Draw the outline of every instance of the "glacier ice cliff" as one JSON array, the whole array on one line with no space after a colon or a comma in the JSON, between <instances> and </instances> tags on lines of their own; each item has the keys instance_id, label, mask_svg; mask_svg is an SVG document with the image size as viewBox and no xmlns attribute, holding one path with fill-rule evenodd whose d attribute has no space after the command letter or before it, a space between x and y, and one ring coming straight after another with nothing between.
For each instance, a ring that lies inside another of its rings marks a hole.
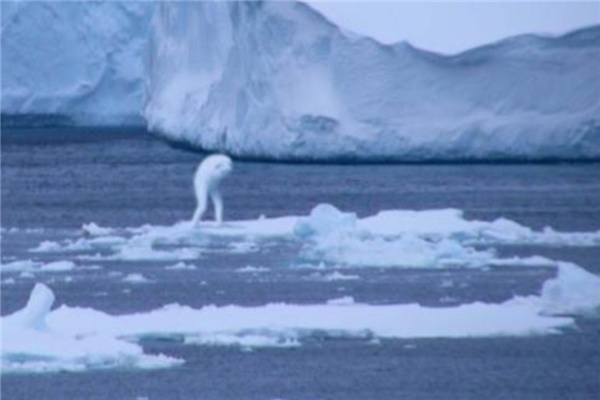
<instances>
[{"instance_id":1,"label":"glacier ice cliff","mask_svg":"<svg viewBox=\"0 0 600 400\"><path fill-rule=\"evenodd\" d=\"M2 1L1 40L2 53L1 90L2 113L4 118L39 118L67 124L92 125L146 125L141 111L144 103L144 81L148 35L154 4L143 2L112 2L92 1L78 2L34 1Z\"/></svg>"},{"instance_id":2,"label":"glacier ice cliff","mask_svg":"<svg viewBox=\"0 0 600 400\"><path fill-rule=\"evenodd\" d=\"M449 57L417 49L406 43L387 45L343 30L302 2L100 2L2 1L2 60L1 99L3 123L12 118L49 117L53 123L98 126L144 125L165 138L205 150L223 152L243 158L314 161L414 161L600 159L600 26L582 29L560 37L519 36Z\"/></svg>"},{"instance_id":3,"label":"glacier ice cliff","mask_svg":"<svg viewBox=\"0 0 600 400\"><path fill-rule=\"evenodd\" d=\"M336 160L384 161L600 159L600 27L585 28L560 37L520 36L452 56L443 56L417 49L406 43L388 46L344 31L305 4L296 2L171 2L158 5L152 25L147 81L148 93L145 114L150 129L172 140L207 150L225 152L235 156L260 159L313 161Z\"/></svg>"}]
</instances>

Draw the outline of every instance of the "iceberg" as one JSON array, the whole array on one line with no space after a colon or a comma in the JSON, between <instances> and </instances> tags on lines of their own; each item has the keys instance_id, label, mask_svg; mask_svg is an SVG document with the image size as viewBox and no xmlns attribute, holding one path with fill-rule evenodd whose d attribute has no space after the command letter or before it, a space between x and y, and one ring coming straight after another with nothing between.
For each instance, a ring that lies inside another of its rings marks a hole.
<instances>
[{"instance_id":1,"label":"iceberg","mask_svg":"<svg viewBox=\"0 0 600 400\"><path fill-rule=\"evenodd\" d=\"M151 2L99 2L3 1L1 5L1 29L2 63L1 98L3 121L43 122L95 126L145 125L142 110L144 102L144 80L146 65L145 57L151 17L155 5Z\"/></svg>"},{"instance_id":2,"label":"iceberg","mask_svg":"<svg viewBox=\"0 0 600 400\"><path fill-rule=\"evenodd\" d=\"M595 160L600 159L600 84L600 51L600 26L589 27L558 37L523 35L454 55L444 56L418 49L407 43L387 45L344 31L306 4L298 2L167 2L157 5L151 31L150 58L146 80L148 95L144 113L150 130L167 138L197 148L252 159L318 161L372 161L552 160L556 159Z\"/></svg>"}]
</instances>

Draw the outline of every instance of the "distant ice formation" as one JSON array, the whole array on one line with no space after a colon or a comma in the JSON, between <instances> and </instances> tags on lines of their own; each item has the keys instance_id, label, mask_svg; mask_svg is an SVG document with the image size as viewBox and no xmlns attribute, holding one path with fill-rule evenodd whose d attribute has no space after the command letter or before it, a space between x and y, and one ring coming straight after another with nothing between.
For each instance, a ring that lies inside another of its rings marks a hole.
<instances>
[{"instance_id":1,"label":"distant ice formation","mask_svg":"<svg viewBox=\"0 0 600 400\"><path fill-rule=\"evenodd\" d=\"M184 142L198 148L256 159L325 161L336 160L381 161L600 159L600 27L590 27L556 38L523 35L452 56L443 56L417 49L406 43L386 45L343 31L305 4L296 2L168 2L158 5L152 29L150 66L147 78L148 100L145 112L149 128L172 140Z\"/></svg>"},{"instance_id":2,"label":"distant ice formation","mask_svg":"<svg viewBox=\"0 0 600 400\"><path fill-rule=\"evenodd\" d=\"M26 117L37 116L83 125L144 124L166 138L206 150L257 159L323 161L387 161L600 159L600 27L585 28L560 37L519 36L449 57L416 49L407 43L385 45L342 29L302 2L42 2L2 1L2 114Z\"/></svg>"},{"instance_id":3,"label":"distant ice formation","mask_svg":"<svg viewBox=\"0 0 600 400\"><path fill-rule=\"evenodd\" d=\"M1 31L2 62L1 99L3 117L10 115L28 119L40 118L52 123L87 125L146 125L141 110L144 100L144 79L146 67L146 54L150 22L154 7L153 2L81 2L43 1L1 1Z\"/></svg>"}]
</instances>

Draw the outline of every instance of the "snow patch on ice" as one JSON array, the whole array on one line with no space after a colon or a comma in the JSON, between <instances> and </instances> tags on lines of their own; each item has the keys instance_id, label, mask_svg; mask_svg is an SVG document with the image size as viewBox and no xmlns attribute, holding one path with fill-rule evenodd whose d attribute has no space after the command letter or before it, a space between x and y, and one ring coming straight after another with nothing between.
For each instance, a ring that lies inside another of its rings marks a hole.
<instances>
[{"instance_id":1,"label":"snow patch on ice","mask_svg":"<svg viewBox=\"0 0 600 400\"><path fill-rule=\"evenodd\" d=\"M258 273L269 272L270 270L269 268L257 266L249 266L251 265L236 269L236 272L243 273Z\"/></svg>"}]
</instances>

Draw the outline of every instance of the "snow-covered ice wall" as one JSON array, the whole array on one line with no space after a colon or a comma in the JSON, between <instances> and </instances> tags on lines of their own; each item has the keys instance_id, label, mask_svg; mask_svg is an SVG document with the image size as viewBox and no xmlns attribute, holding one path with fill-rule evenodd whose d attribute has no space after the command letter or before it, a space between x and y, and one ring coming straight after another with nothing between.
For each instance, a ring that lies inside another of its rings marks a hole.
<instances>
[{"instance_id":1,"label":"snow-covered ice wall","mask_svg":"<svg viewBox=\"0 0 600 400\"><path fill-rule=\"evenodd\" d=\"M1 100L3 116L20 116L49 118L66 123L89 125L100 125L145 124L142 112L144 101L144 80L150 22L155 5L151 2L61 1L1 1L1 40L2 58L1 83Z\"/></svg>"},{"instance_id":2,"label":"snow-covered ice wall","mask_svg":"<svg viewBox=\"0 0 600 400\"><path fill-rule=\"evenodd\" d=\"M2 50L1 103L3 116L50 118L54 121L83 125L148 125L150 129L170 139L212 151L219 151L243 157L284 160L342 160L383 161L538 159L600 159L600 27L590 27L558 38L520 36L453 56L443 56L417 49L405 43L390 46L344 31L302 2L200 2L2 1Z\"/></svg>"},{"instance_id":3,"label":"snow-covered ice wall","mask_svg":"<svg viewBox=\"0 0 600 400\"><path fill-rule=\"evenodd\" d=\"M148 67L147 86L149 90L145 112L150 129L170 139L185 142L196 147L245 157L284 160L402 160L589 159L600 159L600 27L592 27L554 38L524 35L452 56L443 56L417 49L405 43L389 46L343 31L305 4L294 2L169 2L158 5L152 25L151 54Z\"/></svg>"}]
</instances>

